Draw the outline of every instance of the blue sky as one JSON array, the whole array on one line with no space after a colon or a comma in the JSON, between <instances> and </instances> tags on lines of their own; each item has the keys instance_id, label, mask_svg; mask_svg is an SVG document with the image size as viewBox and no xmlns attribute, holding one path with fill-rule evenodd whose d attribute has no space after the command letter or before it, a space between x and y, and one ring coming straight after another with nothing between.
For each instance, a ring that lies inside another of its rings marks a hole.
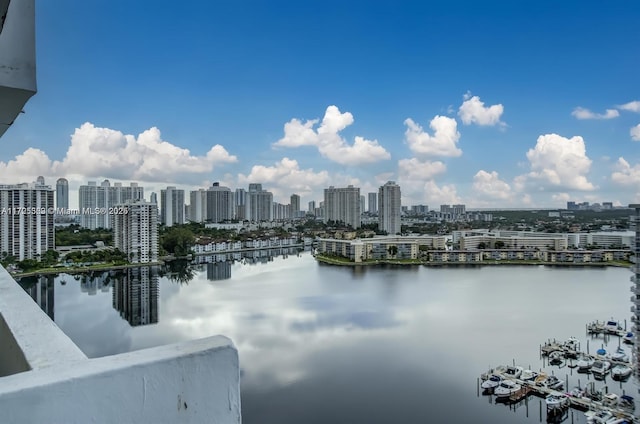
<instances>
[{"instance_id":1,"label":"blue sky","mask_svg":"<svg viewBox=\"0 0 640 424\"><path fill-rule=\"evenodd\" d=\"M38 93L2 140L0 178L5 183L31 181L41 174L51 183L63 175L70 180L72 190L89 180L138 181L150 193L170 184L193 190L217 180L235 189L259 181L284 204L293 192L302 195L302 202L321 200L323 187L356 184L366 194L390 179L402 185L403 205L465 202L470 207L550 207L566 205L566 200L627 203L640 201L640 60L638 55L640 3L627 1L613 2L383 2L187 1L183 2L38 0L37 5L37 51Z\"/></svg>"}]
</instances>

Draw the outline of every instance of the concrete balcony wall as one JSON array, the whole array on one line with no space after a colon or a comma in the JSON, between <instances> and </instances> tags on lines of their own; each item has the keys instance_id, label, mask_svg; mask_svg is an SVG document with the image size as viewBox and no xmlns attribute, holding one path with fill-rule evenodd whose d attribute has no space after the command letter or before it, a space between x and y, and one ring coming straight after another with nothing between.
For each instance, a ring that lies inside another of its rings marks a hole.
<instances>
[{"instance_id":1,"label":"concrete balcony wall","mask_svg":"<svg viewBox=\"0 0 640 424\"><path fill-rule=\"evenodd\" d=\"M79 349L49 318L4 269L0 267L0 398L1 422L85 423L90 422L124 422L185 423L213 422L221 424L241 424L240 377L238 353L231 340L222 336L217 336L89 360Z\"/></svg>"}]
</instances>

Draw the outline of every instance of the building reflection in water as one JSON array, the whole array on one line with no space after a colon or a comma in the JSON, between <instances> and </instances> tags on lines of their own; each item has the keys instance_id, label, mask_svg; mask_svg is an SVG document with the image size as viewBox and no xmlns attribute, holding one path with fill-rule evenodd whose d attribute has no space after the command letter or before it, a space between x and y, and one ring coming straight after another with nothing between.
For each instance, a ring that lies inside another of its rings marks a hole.
<instances>
[{"instance_id":1,"label":"building reflection in water","mask_svg":"<svg viewBox=\"0 0 640 424\"><path fill-rule=\"evenodd\" d=\"M112 276L110 272L106 271L101 272L95 272L87 274L78 275L74 276L76 280L78 276L80 280L80 286L81 292L86 293L91 296L97 294L98 290L105 293L110 291L111 284L111 280Z\"/></svg>"},{"instance_id":2,"label":"building reflection in water","mask_svg":"<svg viewBox=\"0 0 640 424\"><path fill-rule=\"evenodd\" d=\"M159 278L158 267L149 266L143 267L129 268L123 271L121 275L116 278L113 287L113 308L120 312L121 317L128 321L131 326L137 326L158 323Z\"/></svg>"},{"instance_id":3,"label":"building reflection in water","mask_svg":"<svg viewBox=\"0 0 640 424\"><path fill-rule=\"evenodd\" d=\"M43 276L30 277L20 280L20 284L50 318L54 322L54 301L55 297L54 293L55 283L55 275L41 275Z\"/></svg>"},{"instance_id":4,"label":"building reflection in water","mask_svg":"<svg viewBox=\"0 0 640 424\"><path fill-rule=\"evenodd\" d=\"M213 281L218 280L223 280L231 278L231 269L232 263L230 262L224 261L222 262L217 262L207 263L207 280Z\"/></svg>"}]
</instances>

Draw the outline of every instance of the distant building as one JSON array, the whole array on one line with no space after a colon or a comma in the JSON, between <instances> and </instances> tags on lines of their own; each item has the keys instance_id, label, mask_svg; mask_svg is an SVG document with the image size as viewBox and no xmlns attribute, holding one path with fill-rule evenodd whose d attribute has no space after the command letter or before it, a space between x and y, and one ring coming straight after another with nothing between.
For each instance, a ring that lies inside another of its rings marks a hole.
<instances>
[{"instance_id":1,"label":"distant building","mask_svg":"<svg viewBox=\"0 0 640 424\"><path fill-rule=\"evenodd\" d=\"M247 201L248 203L247 194L247 190L240 188L235 189L235 219L242 221L248 219L248 214Z\"/></svg>"},{"instance_id":2,"label":"distant building","mask_svg":"<svg viewBox=\"0 0 640 424\"><path fill-rule=\"evenodd\" d=\"M157 206L158 202L157 198L157 194L156 192L152 192L150 196L150 202L156 204Z\"/></svg>"},{"instance_id":3,"label":"distant building","mask_svg":"<svg viewBox=\"0 0 640 424\"><path fill-rule=\"evenodd\" d=\"M216 182L206 191L206 221L216 223L234 219L234 200L234 194L229 187L220 186L218 182Z\"/></svg>"},{"instance_id":4,"label":"distant building","mask_svg":"<svg viewBox=\"0 0 640 424\"><path fill-rule=\"evenodd\" d=\"M131 263L144 263L157 262L158 258L158 218L156 205L149 202L141 201L131 201L119 206L127 208L127 213L111 215L113 228L114 246L126 254Z\"/></svg>"},{"instance_id":5,"label":"distant building","mask_svg":"<svg viewBox=\"0 0 640 424\"><path fill-rule=\"evenodd\" d=\"M315 201L311 201L309 202L308 203L308 212L315 215L316 209L316 203Z\"/></svg>"},{"instance_id":6,"label":"distant building","mask_svg":"<svg viewBox=\"0 0 640 424\"><path fill-rule=\"evenodd\" d=\"M300 196L296 194L292 194L290 198L290 208L291 212L290 216L291 218L295 218L299 217L300 211Z\"/></svg>"},{"instance_id":7,"label":"distant building","mask_svg":"<svg viewBox=\"0 0 640 424\"><path fill-rule=\"evenodd\" d=\"M56 208L61 209L65 209L65 210L69 209L69 189L68 180L64 178L59 178L56 183L56 198L55 200L56 204Z\"/></svg>"},{"instance_id":8,"label":"distant building","mask_svg":"<svg viewBox=\"0 0 640 424\"><path fill-rule=\"evenodd\" d=\"M80 225L85 228L92 229L102 228L111 229L111 222L107 211L115 206L126 202L130 200L140 200L144 199L144 190L135 183L131 183L129 187L124 186L120 183L115 183L113 187L108 180L104 180L99 186L93 181L88 182L88 185L83 185L79 187L79 201Z\"/></svg>"},{"instance_id":9,"label":"distant building","mask_svg":"<svg viewBox=\"0 0 640 424\"><path fill-rule=\"evenodd\" d=\"M248 219L255 222L272 221L273 217L273 194L262 189L262 184L254 183L249 184L249 190L247 196Z\"/></svg>"},{"instance_id":10,"label":"distant building","mask_svg":"<svg viewBox=\"0 0 640 424\"><path fill-rule=\"evenodd\" d=\"M187 215L187 219L192 222L196 222L201 223L205 222L207 213L207 191L204 189L200 189L198 190L190 191L190 197L189 212Z\"/></svg>"},{"instance_id":11,"label":"distant building","mask_svg":"<svg viewBox=\"0 0 640 424\"><path fill-rule=\"evenodd\" d=\"M0 251L12 256L21 261L27 259L39 259L46 251L55 249L54 214L49 210L54 208L54 190L49 186L37 183L25 184L13 185L0 185Z\"/></svg>"},{"instance_id":12,"label":"distant building","mask_svg":"<svg viewBox=\"0 0 640 424\"><path fill-rule=\"evenodd\" d=\"M429 209L427 205L412 205L411 208L411 215L418 216L425 216L429 213Z\"/></svg>"},{"instance_id":13,"label":"distant building","mask_svg":"<svg viewBox=\"0 0 640 424\"><path fill-rule=\"evenodd\" d=\"M336 222L340 222L355 229L361 227L360 196L360 189L350 185L345 188L336 188L332 186L324 190L324 223L331 221Z\"/></svg>"},{"instance_id":14,"label":"distant building","mask_svg":"<svg viewBox=\"0 0 640 424\"><path fill-rule=\"evenodd\" d=\"M379 188L378 195L379 204L378 217L378 226L379 230L384 231L391 235L400 234L401 230L401 193L400 186L393 181L389 181Z\"/></svg>"},{"instance_id":15,"label":"distant building","mask_svg":"<svg viewBox=\"0 0 640 424\"><path fill-rule=\"evenodd\" d=\"M368 212L372 214L376 214L378 212L377 201L377 193L373 192L375 193L368 193Z\"/></svg>"},{"instance_id":16,"label":"distant building","mask_svg":"<svg viewBox=\"0 0 640 424\"><path fill-rule=\"evenodd\" d=\"M360 198L360 210L362 214L366 209L366 200L364 195L361 195Z\"/></svg>"},{"instance_id":17,"label":"distant building","mask_svg":"<svg viewBox=\"0 0 640 424\"><path fill-rule=\"evenodd\" d=\"M613 209L613 203L611 202L603 202L602 205L602 209L609 210Z\"/></svg>"},{"instance_id":18,"label":"distant building","mask_svg":"<svg viewBox=\"0 0 640 424\"><path fill-rule=\"evenodd\" d=\"M184 214L185 207L184 190L171 186L170 186L165 189L161 190L161 198L160 215L161 223L168 227L175 225L180 225L185 223Z\"/></svg>"}]
</instances>

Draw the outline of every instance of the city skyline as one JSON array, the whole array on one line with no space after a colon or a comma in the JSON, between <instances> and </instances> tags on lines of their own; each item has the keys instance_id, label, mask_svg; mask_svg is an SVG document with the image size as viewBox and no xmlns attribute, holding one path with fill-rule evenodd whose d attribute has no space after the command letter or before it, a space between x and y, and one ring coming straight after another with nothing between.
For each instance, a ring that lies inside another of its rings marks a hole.
<instances>
[{"instance_id":1,"label":"city skyline","mask_svg":"<svg viewBox=\"0 0 640 424\"><path fill-rule=\"evenodd\" d=\"M142 2L119 7L62 1L38 5L38 84L41 88L5 135L0 160L0 179L8 185L32 181L33 175L43 175L49 182L61 177L68 179L70 201L87 180L135 181L153 193L171 185L184 190L209 187L215 180L228 187L243 187L258 180L273 193L275 202L286 203L292 192L301 196L301 204L321 200L324 187L355 185L368 194L390 179L402 186L403 204L465 204L473 208L501 208L562 207L568 201L611 201L617 206L640 201L640 99L634 73L640 59L631 54L639 5L633 3L610 5L538 3L526 6L497 3L452 5L401 4L392 11L376 6L340 5L340 15L299 5L278 13L260 4L247 8L236 5L208 4L193 8L146 7ZM575 31L597 25L601 32ZM224 34L234 34L232 42L221 42ZM74 27L74 32L58 31L59 26ZM74 37L80 31L88 31L92 37ZM171 38L157 28L171 27ZM333 31L315 31L329 24ZM449 25L454 16L457 30Z\"/></svg>"}]
</instances>

